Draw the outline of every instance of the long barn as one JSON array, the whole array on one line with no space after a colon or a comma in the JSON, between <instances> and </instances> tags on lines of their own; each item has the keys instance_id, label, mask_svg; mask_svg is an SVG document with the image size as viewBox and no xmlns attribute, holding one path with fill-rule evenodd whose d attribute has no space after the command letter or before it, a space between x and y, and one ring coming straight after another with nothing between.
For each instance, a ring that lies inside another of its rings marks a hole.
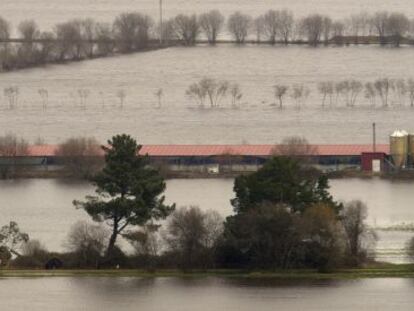
<instances>
[{"instance_id":1,"label":"long barn","mask_svg":"<svg viewBox=\"0 0 414 311\"><path fill-rule=\"evenodd\" d=\"M255 171L269 158L278 154L278 150L284 149L282 145L143 145L140 151L140 155L148 155L151 162L158 165L163 165L174 171L199 171L215 173L222 171ZM339 170L347 168L361 168L365 170L383 169L390 152L389 145L375 145L375 153L372 145L349 145L310 145L300 156L311 159L314 164L324 170ZM17 154L13 157L1 155L0 164L12 163L16 165L47 166L59 166L61 158L57 153L58 145L34 145L28 147L24 154Z\"/></svg>"}]
</instances>

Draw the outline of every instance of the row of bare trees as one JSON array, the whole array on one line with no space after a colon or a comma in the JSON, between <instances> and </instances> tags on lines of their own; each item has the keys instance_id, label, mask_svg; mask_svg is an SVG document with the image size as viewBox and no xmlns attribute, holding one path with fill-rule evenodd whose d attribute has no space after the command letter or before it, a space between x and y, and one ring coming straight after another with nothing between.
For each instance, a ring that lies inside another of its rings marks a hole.
<instances>
[{"instance_id":1,"label":"row of bare trees","mask_svg":"<svg viewBox=\"0 0 414 311\"><path fill-rule=\"evenodd\" d=\"M382 78L374 81L365 83L355 80L346 80L335 83L331 81L320 82L318 85L318 90L322 97L322 106L324 106L328 98L330 105L338 103L339 99L342 98L346 106L355 107L358 97L364 96L372 106L380 105L386 107L393 103L400 105L405 105L408 100L410 107L414 107L414 79L396 79Z\"/></svg>"},{"instance_id":2,"label":"row of bare trees","mask_svg":"<svg viewBox=\"0 0 414 311\"><path fill-rule=\"evenodd\" d=\"M371 82L364 83L354 79L335 82L331 81L322 81L317 84L317 90L322 98L322 107L324 107L328 101L330 106L336 105L342 103L347 107L355 107L359 98L364 97L373 106L379 105L383 107L388 107L391 103L399 105L406 105L408 100L410 107L414 107L414 79L396 79L382 78ZM285 98L289 96L298 107L309 97L311 90L302 84L296 84L292 86L278 84L274 86L275 105L282 109Z\"/></svg>"},{"instance_id":3,"label":"row of bare trees","mask_svg":"<svg viewBox=\"0 0 414 311\"><path fill-rule=\"evenodd\" d=\"M348 43L379 43L384 44L389 43L399 47L401 42L412 43L408 38L412 38L414 31L414 23L403 13L378 12L370 15L364 12L353 15L343 20L334 20L329 16L317 14L311 14L300 19L295 19L291 11L284 9L280 10L270 10L256 18L238 11L230 15L226 21L224 17L219 11L215 10L199 15L187 15L181 14L167 21L163 29L163 36L165 40L180 40L186 45L194 45L203 34L210 44L216 44L218 36L226 31L230 34L235 42L241 44L253 35L256 37L256 42L266 42L272 44L280 43L305 42L313 46L323 43L335 43L339 44Z\"/></svg>"},{"instance_id":4,"label":"row of bare trees","mask_svg":"<svg viewBox=\"0 0 414 311\"><path fill-rule=\"evenodd\" d=\"M0 41L4 41L0 47L0 70L10 70L54 62L60 62L106 56L116 52L127 53L146 49L149 45L154 23L150 17L139 13L123 13L116 17L112 24L96 22L92 19L76 19L56 24L52 31L41 31L35 21L27 20L20 23L17 28L18 39L12 40L11 35L12 30L9 22L0 17Z\"/></svg>"},{"instance_id":5,"label":"row of bare trees","mask_svg":"<svg viewBox=\"0 0 414 311\"><path fill-rule=\"evenodd\" d=\"M410 107L414 107L414 79L395 79L383 78L370 82L363 83L357 80L344 80L336 82L332 81L322 81L317 84L317 91L321 95L322 107L325 107L328 102L330 106L336 106L341 103L348 107L355 107L359 98L364 97L373 106L379 105L383 107L388 107L391 103L399 105L406 105L408 100ZM210 78L204 78L199 81L190 85L186 91L186 95L199 107L209 106L211 108L215 108L219 107L225 98L230 94L232 107L238 107L242 98L243 94L238 84L231 84L227 81L222 81ZM273 88L274 102L271 106L277 106L282 109L287 99L290 98L296 107L301 107L306 101L311 93L311 89L303 84L295 84L291 85L281 84L275 84Z\"/></svg>"}]
</instances>

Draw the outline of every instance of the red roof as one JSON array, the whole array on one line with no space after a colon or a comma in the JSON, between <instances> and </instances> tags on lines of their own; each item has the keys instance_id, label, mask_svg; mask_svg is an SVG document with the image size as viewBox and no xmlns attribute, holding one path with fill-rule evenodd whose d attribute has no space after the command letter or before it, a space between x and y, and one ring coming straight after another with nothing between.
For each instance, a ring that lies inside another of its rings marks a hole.
<instances>
[{"instance_id":1,"label":"red roof","mask_svg":"<svg viewBox=\"0 0 414 311\"><path fill-rule=\"evenodd\" d=\"M144 145L141 150L140 154L147 154L150 156L168 156L172 157L185 156L210 156L228 154L248 156L267 156L271 155L273 150L278 146L274 145ZM313 145L317 155L326 156L358 156L365 152L372 152L372 145ZM37 145L35 146L30 146L28 152L28 156L54 156L58 147L55 145ZM376 152L382 152L389 155L389 145L381 144L376 146Z\"/></svg>"}]
</instances>

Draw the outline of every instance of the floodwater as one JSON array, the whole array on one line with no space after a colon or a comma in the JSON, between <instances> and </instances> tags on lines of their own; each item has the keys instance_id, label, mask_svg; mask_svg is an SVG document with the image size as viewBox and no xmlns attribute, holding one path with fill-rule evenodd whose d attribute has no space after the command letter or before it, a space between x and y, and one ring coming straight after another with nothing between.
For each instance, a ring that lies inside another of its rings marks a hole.
<instances>
[{"instance_id":1,"label":"floodwater","mask_svg":"<svg viewBox=\"0 0 414 311\"><path fill-rule=\"evenodd\" d=\"M31 238L40 240L51 250L63 250L64 242L71 225L79 220L85 220L89 218L83 210L76 210L71 203L75 199L83 199L84 195L93 194L93 189L89 184L50 179L30 179L24 180L0 181L0 224L4 224L11 220L17 221L22 230L30 234ZM369 223L373 226L388 226L398 224L414 222L414 211L412 207L414 182L393 182L377 179L364 180L360 179L331 180L331 192L337 200L348 201L354 199L363 200L369 207ZM168 203L176 202L178 207L195 205L204 210L217 210L224 218L232 213L232 208L229 201L234 195L232 189L234 182L230 179L176 179L167 181L166 199ZM393 231L389 232L378 231L379 240L377 246L377 259L392 262L404 262L408 260L404 249L408 240L414 236L412 232Z\"/></svg>"},{"instance_id":2,"label":"floodwater","mask_svg":"<svg viewBox=\"0 0 414 311\"><path fill-rule=\"evenodd\" d=\"M217 47L201 46L189 48L180 47L148 52L45 67L0 74L0 90L15 85L19 88L16 109L8 109L8 97L0 96L0 133L13 132L33 142L39 138L48 143L60 142L69 137L91 135L103 141L118 133L127 133L136 137L139 142L147 144L165 144L276 143L288 136L296 135L305 136L311 143L369 143L371 139L371 123L376 121L378 142L387 142L389 134L398 127L413 131L414 109L409 107L408 97L399 102L397 95L391 94L389 108L382 108L378 97L375 108L360 92L354 108L346 107L342 96L331 106L327 104L322 108L322 99L317 90L317 83L324 80L340 81L344 79L356 79L365 82L384 77L396 79L414 77L414 51L411 46L397 49L374 46L328 47L315 48L296 46L282 47L221 45ZM229 96L221 100L221 109L200 109L185 93L188 86L205 76L239 83L244 96L236 109L231 108ZM274 106L273 86L277 83L290 85L303 84L313 92L301 104L286 96L283 111ZM162 107L157 109L158 101L154 94L159 87L163 89ZM49 95L45 111L39 89L46 89ZM78 90L89 91L82 108ZM117 95L121 89L127 94L121 110L121 100Z\"/></svg>"},{"instance_id":3,"label":"floodwater","mask_svg":"<svg viewBox=\"0 0 414 311\"><path fill-rule=\"evenodd\" d=\"M262 279L222 278L91 278L57 278L21 278L0 279L0 310L5 311L27 310L38 311L60 310L75 311L83 310L94 311L114 310L179 311L189 311L226 310L230 311L271 310L282 310L291 311L295 310L324 311L360 310L371 311L382 310L411 311L414 304L414 281L410 279L375 279L330 281L330 280L293 281Z\"/></svg>"}]
</instances>

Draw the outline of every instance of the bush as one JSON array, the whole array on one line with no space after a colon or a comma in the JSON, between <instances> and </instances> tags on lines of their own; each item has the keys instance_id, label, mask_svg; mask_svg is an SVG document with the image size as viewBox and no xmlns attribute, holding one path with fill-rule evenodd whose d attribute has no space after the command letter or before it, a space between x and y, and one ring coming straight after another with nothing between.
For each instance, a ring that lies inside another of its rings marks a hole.
<instances>
[{"instance_id":1,"label":"bush","mask_svg":"<svg viewBox=\"0 0 414 311\"><path fill-rule=\"evenodd\" d=\"M218 242L223 230L223 221L220 215L214 211L209 211L203 212L197 207L192 207L188 208L182 207L174 212L168 220L165 238L171 255L177 259L176 264L183 269L204 268L210 268L214 267L214 261L215 253Z\"/></svg>"},{"instance_id":2,"label":"bush","mask_svg":"<svg viewBox=\"0 0 414 311\"><path fill-rule=\"evenodd\" d=\"M93 138L86 138L80 137L78 138L71 138L60 144L56 154L59 157L66 168L73 176L84 178L89 178L99 171L103 166L103 158L99 143Z\"/></svg>"}]
</instances>

